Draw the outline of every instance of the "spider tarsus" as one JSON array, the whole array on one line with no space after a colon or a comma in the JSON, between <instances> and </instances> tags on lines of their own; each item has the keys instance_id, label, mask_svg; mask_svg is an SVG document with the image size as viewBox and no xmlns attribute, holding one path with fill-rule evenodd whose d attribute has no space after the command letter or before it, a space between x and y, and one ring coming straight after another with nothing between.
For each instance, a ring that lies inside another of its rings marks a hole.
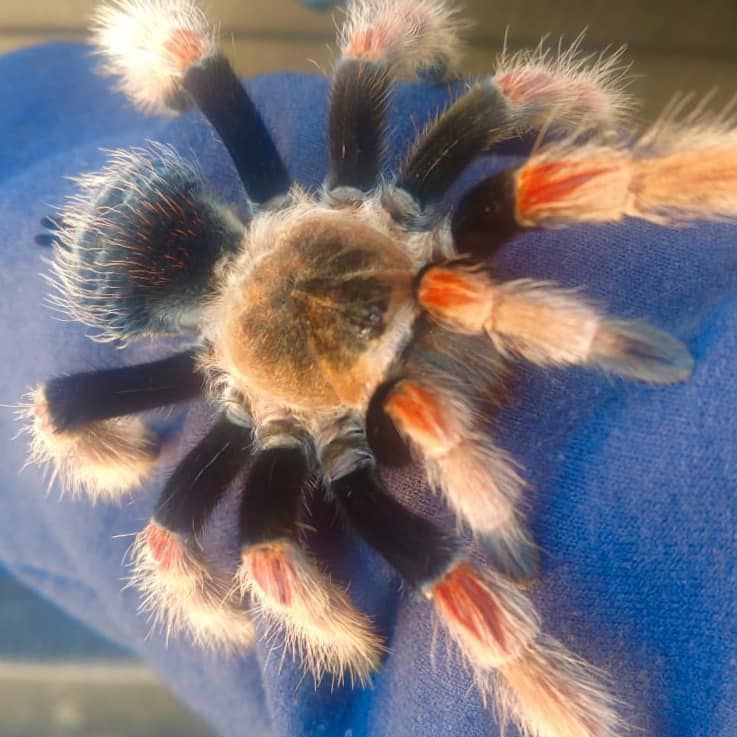
<instances>
[{"instance_id":1,"label":"spider tarsus","mask_svg":"<svg viewBox=\"0 0 737 737\"><path fill-rule=\"evenodd\" d=\"M128 416L94 422L73 430L62 430L55 425L44 387L39 387L30 393L30 403L26 411L31 436L30 457L33 462L51 466L53 477L59 476L63 490L68 488L74 495L83 493L93 500L116 501L124 494L140 486L158 457L159 447L156 437L138 417Z\"/></svg>"},{"instance_id":2,"label":"spider tarsus","mask_svg":"<svg viewBox=\"0 0 737 737\"><path fill-rule=\"evenodd\" d=\"M352 682L368 683L371 673L379 667L384 651L380 638L375 634L368 618L354 607L344 590L327 576L307 554L290 541L273 541L272 543L244 548L237 578L243 592L250 594L258 613L282 630L286 647L318 681L326 672L340 682L346 673Z\"/></svg>"},{"instance_id":3,"label":"spider tarsus","mask_svg":"<svg viewBox=\"0 0 737 737\"><path fill-rule=\"evenodd\" d=\"M254 630L249 613L234 594L230 578L205 558L195 537L175 532L152 520L137 536L131 554L132 575L130 581L142 594L141 610L150 614L155 626L162 628L168 637L186 636L199 646L224 652L241 651L252 644Z\"/></svg>"},{"instance_id":4,"label":"spider tarsus","mask_svg":"<svg viewBox=\"0 0 737 737\"><path fill-rule=\"evenodd\" d=\"M347 7L347 18L340 32L339 44L343 58L377 61L387 64L396 76L405 77L417 76L437 83L455 75L459 67L463 46L461 37L467 26L459 17L457 8L445 0L349 0Z\"/></svg>"},{"instance_id":5,"label":"spider tarsus","mask_svg":"<svg viewBox=\"0 0 737 737\"><path fill-rule=\"evenodd\" d=\"M521 129L550 126L579 131L583 128L614 129L627 118L634 106L633 98L626 92L628 64L622 60L625 49L620 47L608 56L581 54L582 34L565 50L554 53L542 43L534 50L510 54L505 51L498 57L493 80L509 99Z\"/></svg>"},{"instance_id":6,"label":"spider tarsus","mask_svg":"<svg viewBox=\"0 0 737 737\"><path fill-rule=\"evenodd\" d=\"M211 29L204 14L192 0L158 0L154 2L139 2L135 0L114 0L98 7L93 18L92 41L102 59L101 72L118 78L118 88L128 96L135 106L146 112L163 114L179 111L183 106L182 78L187 69L216 52L215 35Z\"/></svg>"},{"instance_id":7,"label":"spider tarsus","mask_svg":"<svg viewBox=\"0 0 737 737\"><path fill-rule=\"evenodd\" d=\"M605 370L623 376L655 384L669 384L683 382L690 376L694 366L694 360L685 345L667 333L641 322L632 321L604 320L594 338L591 347L590 362Z\"/></svg>"}]
</instances>

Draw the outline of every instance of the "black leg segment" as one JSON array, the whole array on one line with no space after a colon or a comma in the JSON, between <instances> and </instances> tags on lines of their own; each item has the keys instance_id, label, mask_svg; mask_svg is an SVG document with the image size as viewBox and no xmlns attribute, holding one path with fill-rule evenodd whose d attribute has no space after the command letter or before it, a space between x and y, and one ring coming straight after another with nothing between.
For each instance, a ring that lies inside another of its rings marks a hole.
<instances>
[{"instance_id":1,"label":"black leg segment","mask_svg":"<svg viewBox=\"0 0 737 737\"><path fill-rule=\"evenodd\" d=\"M498 88L489 82L477 84L447 108L426 131L415 146L396 181L396 187L408 192L422 209L432 206L442 198L452 184L474 159L486 150L496 141L509 137L514 131L513 117L506 98Z\"/></svg>"},{"instance_id":2,"label":"black leg segment","mask_svg":"<svg viewBox=\"0 0 737 737\"><path fill-rule=\"evenodd\" d=\"M516 169L508 169L481 182L465 194L452 215L451 226L454 243L458 252L480 258L488 258L497 247L509 240L522 230L515 218L516 197L515 192L515 177Z\"/></svg>"},{"instance_id":3,"label":"black leg segment","mask_svg":"<svg viewBox=\"0 0 737 737\"><path fill-rule=\"evenodd\" d=\"M380 172L383 147L386 106L391 81L385 65L358 60L342 60L338 66L333 83L330 101L330 163L326 186L329 191L343 187L369 192L376 186Z\"/></svg>"},{"instance_id":4,"label":"black leg segment","mask_svg":"<svg viewBox=\"0 0 737 737\"><path fill-rule=\"evenodd\" d=\"M210 430L182 460L169 478L157 502L154 513L154 520L172 532L194 535L200 531L231 482L248 461L252 442L252 433L250 428L233 422L223 413L216 421Z\"/></svg>"},{"instance_id":5,"label":"black leg segment","mask_svg":"<svg viewBox=\"0 0 737 737\"><path fill-rule=\"evenodd\" d=\"M303 446L290 445L265 448L255 458L247 479L241 508L240 527L240 544L250 546L287 538L292 539L296 537L296 523L303 490L311 471L311 464Z\"/></svg>"},{"instance_id":6,"label":"black leg segment","mask_svg":"<svg viewBox=\"0 0 737 737\"><path fill-rule=\"evenodd\" d=\"M374 465L366 464L332 482L331 489L339 507L353 528L409 582L419 588L434 581L446 571L458 555L457 543L428 521L411 512L389 494Z\"/></svg>"},{"instance_id":7,"label":"black leg segment","mask_svg":"<svg viewBox=\"0 0 737 737\"><path fill-rule=\"evenodd\" d=\"M193 350L176 354L164 359L144 364L114 369L86 372L54 378L45 385L44 390L54 428L58 431L74 430L93 422L144 411L197 398L203 394L204 378L197 368L196 361L197 352Z\"/></svg>"},{"instance_id":8,"label":"black leg segment","mask_svg":"<svg viewBox=\"0 0 737 737\"><path fill-rule=\"evenodd\" d=\"M182 84L220 136L229 152L249 197L255 203L264 203L273 198L287 193L291 185L291 179L259 112L226 58L219 54L205 59L188 70Z\"/></svg>"}]
</instances>

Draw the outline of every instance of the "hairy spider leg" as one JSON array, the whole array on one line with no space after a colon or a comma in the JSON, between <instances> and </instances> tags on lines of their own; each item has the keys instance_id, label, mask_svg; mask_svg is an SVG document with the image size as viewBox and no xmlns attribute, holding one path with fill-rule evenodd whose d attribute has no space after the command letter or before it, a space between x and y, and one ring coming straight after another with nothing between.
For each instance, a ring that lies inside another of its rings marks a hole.
<instances>
[{"instance_id":1,"label":"hairy spider leg","mask_svg":"<svg viewBox=\"0 0 737 737\"><path fill-rule=\"evenodd\" d=\"M537 227L559 227L580 222L617 223L630 216L665 225L678 225L700 220L734 220L737 216L737 128L718 124L692 125L665 124L645 133L632 149L593 143L583 144L565 141L543 147L520 166L509 169L482 183L469 193L460 208L461 212L472 209L478 212L504 192L504 205L498 205L500 219L509 226L511 218L518 230ZM493 223L481 218L476 229Z\"/></svg>"},{"instance_id":2,"label":"hairy spider leg","mask_svg":"<svg viewBox=\"0 0 737 737\"><path fill-rule=\"evenodd\" d=\"M53 379L33 392L27 414L31 422L31 455L34 460L51 464L54 470L73 491L84 491L94 498L115 498L141 483L158 456L157 438L135 414L144 411L193 399L203 395L203 378L196 366L196 351L190 350L150 363L121 368L80 373Z\"/></svg>"},{"instance_id":3,"label":"hairy spider leg","mask_svg":"<svg viewBox=\"0 0 737 737\"><path fill-rule=\"evenodd\" d=\"M417 227L471 162L495 143L513 136L518 128L509 102L501 90L488 80L474 85L446 108L435 121L431 122L415 143L395 179L393 187L409 194L416 206L416 210L396 211L392 213L403 226L412 228Z\"/></svg>"},{"instance_id":4,"label":"hairy spider leg","mask_svg":"<svg viewBox=\"0 0 737 737\"><path fill-rule=\"evenodd\" d=\"M375 463L369 458L344 475L331 480L330 490L340 511L355 531L384 557L407 581L420 590L438 580L460 555L459 543L425 519L411 512L389 494L385 487Z\"/></svg>"},{"instance_id":5,"label":"hairy spider leg","mask_svg":"<svg viewBox=\"0 0 737 737\"><path fill-rule=\"evenodd\" d=\"M414 206L409 206L389 193L385 204L397 221L409 229L424 228L434 209L451 186L472 161L495 144L527 130L542 127L550 120L563 129L579 130L584 123L594 129L611 127L616 121L616 116L602 112L616 106L617 90L608 86L583 64L574 71L566 70L562 61L551 63L544 69L526 71L523 66L511 72L500 72L475 84L453 102L428 126L414 145L393 183L393 188L408 193ZM583 90L568 97L558 91L576 88L577 84L590 91L585 95Z\"/></svg>"},{"instance_id":6,"label":"hairy spider leg","mask_svg":"<svg viewBox=\"0 0 737 737\"><path fill-rule=\"evenodd\" d=\"M519 582L528 582L537 577L538 553L524 527L519 509L524 482L519 475L510 456L492 443L488 436L477 427L471 407L463 395L424 380L405 378L398 381L388 393L384 402L384 410L421 459L431 485L440 491L454 513L478 535L492 557L493 564L497 570Z\"/></svg>"},{"instance_id":7,"label":"hairy spider leg","mask_svg":"<svg viewBox=\"0 0 737 737\"><path fill-rule=\"evenodd\" d=\"M260 426L259 441L262 447L257 453L245 484L240 517L241 564L236 576L244 593L250 594L253 604L271 628L284 638L285 646L317 680L327 673L340 682L346 673L352 681L366 683L370 675L379 665L383 648L367 617L356 609L341 586L331 580L329 576L302 546L299 540L298 514L306 484L315 470L311 444L299 429L278 421L264 431L264 426Z\"/></svg>"},{"instance_id":8,"label":"hairy spider leg","mask_svg":"<svg viewBox=\"0 0 737 737\"><path fill-rule=\"evenodd\" d=\"M470 266L464 262L452 261L431 266L422 275L418 283L417 296L420 306L440 324L453 331L474 334L487 334L498 351L504 355L519 357L542 366L586 365L624 376L656 384L669 384L685 380L691 373L693 360L685 346L670 335L642 322L611 319L576 293L550 283L525 279L498 283L481 266Z\"/></svg>"},{"instance_id":9,"label":"hairy spider leg","mask_svg":"<svg viewBox=\"0 0 737 737\"><path fill-rule=\"evenodd\" d=\"M153 521L173 533L187 537L196 536L206 523L212 511L238 473L244 468L250 458L252 443L252 428L230 419L228 412L223 412L216 420L209 431L180 462L169 477L156 503L153 515Z\"/></svg>"},{"instance_id":10,"label":"hairy spider leg","mask_svg":"<svg viewBox=\"0 0 737 737\"><path fill-rule=\"evenodd\" d=\"M330 150L330 159L325 188L331 199L346 195L360 198L374 189L377 185L381 169L386 109L391 80L388 68L383 63L344 58L339 63L333 80L330 98L330 128L329 132Z\"/></svg>"},{"instance_id":11,"label":"hairy spider leg","mask_svg":"<svg viewBox=\"0 0 737 737\"><path fill-rule=\"evenodd\" d=\"M158 360L142 364L104 370L98 370L57 377L46 383L44 391L55 432L73 431L93 422L142 412L159 407L186 401L201 396L204 390L204 377L197 367L198 350L192 349Z\"/></svg>"},{"instance_id":12,"label":"hairy spider leg","mask_svg":"<svg viewBox=\"0 0 737 737\"><path fill-rule=\"evenodd\" d=\"M218 133L229 152L250 200L258 206L286 195L293 183L266 125L253 101L217 45L216 36L202 11L190 0L161 0L157 2L121 1L104 4L95 14L93 34L98 53L103 59L103 71L118 78L120 87L139 108L155 112L177 112L194 102Z\"/></svg>"},{"instance_id":13,"label":"hairy spider leg","mask_svg":"<svg viewBox=\"0 0 737 737\"><path fill-rule=\"evenodd\" d=\"M464 557L459 542L403 506L389 495L372 460L366 458L343 469L344 475L332 478L330 488L341 511L353 529L383 556L407 581L431 600L438 618L458 647L469 666L484 698L492 696L501 726L512 721L522 734L539 737L614 737L620 725L610 694L596 670L569 652L558 642L540 632L539 616L529 598L497 573L482 573Z\"/></svg>"},{"instance_id":14,"label":"hairy spider leg","mask_svg":"<svg viewBox=\"0 0 737 737\"><path fill-rule=\"evenodd\" d=\"M196 643L208 648L229 650L247 646L252 641L253 629L247 610L232 588L232 578L237 562L237 551L211 551L205 544L213 511L234 479L248 464L252 440L252 429L230 419L225 412L218 416L208 433L188 452L169 477L156 503L152 519L138 536L133 551L133 583L144 595L142 608L151 613L156 624L163 625L168 635L188 634Z\"/></svg>"},{"instance_id":15,"label":"hairy spider leg","mask_svg":"<svg viewBox=\"0 0 737 737\"><path fill-rule=\"evenodd\" d=\"M184 75L182 85L217 132L228 150L250 201L259 206L286 195L292 184L292 180L260 113L226 58L218 53L191 66Z\"/></svg>"}]
</instances>

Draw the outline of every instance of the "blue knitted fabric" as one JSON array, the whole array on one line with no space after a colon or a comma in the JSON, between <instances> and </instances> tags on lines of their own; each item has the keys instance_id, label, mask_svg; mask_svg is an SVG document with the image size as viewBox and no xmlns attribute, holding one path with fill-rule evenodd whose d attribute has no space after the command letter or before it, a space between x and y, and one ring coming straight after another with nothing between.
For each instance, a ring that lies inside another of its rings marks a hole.
<instances>
[{"instance_id":1,"label":"blue knitted fabric","mask_svg":"<svg viewBox=\"0 0 737 737\"><path fill-rule=\"evenodd\" d=\"M737 733L737 450L737 227L711 224L673 230L629 220L625 225L526 233L503 247L495 262L503 278L534 277L579 287L621 317L641 316L686 341L696 360L694 375L685 384L659 389L582 370L544 371L521 364L511 402L499 413L494 433L523 465L530 484L528 521L544 552L541 583L531 591L547 630L591 662L611 673L615 692L630 705L624 716L651 737L734 737ZM434 645L430 604L402 586L393 571L361 542L334 526L325 532L321 553L341 580L351 580L351 595L375 620L392 650L370 689L311 683L288 658L259 643L252 652L227 658L205 653L175 639L167 643L137 612L138 592L121 589L127 573L123 563L130 536L146 523L161 484L176 458L157 468L149 485L121 505L91 504L48 492L39 468L22 468L27 449L10 410L0 410L0 559L16 575L68 611L148 661L183 701L224 737L320 735L326 737L497 737L498 727L455 658L447 656L442 638ZM88 49L74 45L51 45L17 52L0 60L0 297L0 403L15 404L28 388L60 373L121 365L166 354L172 346L146 340L124 351L89 342L81 325L58 321L44 303L43 250L32 242L40 219L75 190L69 176L102 167L106 149L142 146L148 139L169 143L198 162L223 198L238 203L240 187L221 142L196 111L174 119L139 115L92 72ZM308 187L320 184L327 161L327 79L281 73L247 82L294 177ZM391 167L417 130L445 102L445 89L407 84L391 96ZM451 520L416 468L388 474L391 489L404 503L445 525ZM167 419L180 427L179 455L191 447L208 426L209 408L199 403ZM477 163L454 191L453 197L518 153L507 147Z\"/></svg>"}]
</instances>

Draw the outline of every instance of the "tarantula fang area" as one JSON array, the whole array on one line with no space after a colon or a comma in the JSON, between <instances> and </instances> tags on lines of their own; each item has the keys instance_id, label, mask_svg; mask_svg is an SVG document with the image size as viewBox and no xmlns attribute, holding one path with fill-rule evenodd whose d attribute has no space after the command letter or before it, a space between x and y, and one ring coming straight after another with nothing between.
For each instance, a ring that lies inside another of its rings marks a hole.
<instances>
[{"instance_id":1,"label":"tarantula fang area","mask_svg":"<svg viewBox=\"0 0 737 737\"><path fill-rule=\"evenodd\" d=\"M500 57L496 72L465 87L415 140L396 173L382 177L386 113L394 80L418 77L440 83L457 75L463 23L445 0L352 0L347 6L330 96L328 173L319 191L305 191L293 181L258 111L220 50L203 14L188 0L117 0L97 10L93 36L104 69L138 108L154 114L199 108L223 141L241 179L251 217L246 224L210 190L196 166L162 144L113 154L104 170L79 178L80 192L53 225L52 300L65 314L91 328L95 339L123 344L143 336L173 334L197 336L187 349L148 364L57 377L31 391L28 409L33 460L49 463L67 487L96 499L114 500L140 484L157 461L160 443L138 413L203 397L219 409L210 430L181 461L164 486L149 523L135 540L133 579L155 617L171 634L185 633L204 646L245 648L253 637L252 617L263 617L316 679L326 673L365 682L380 665L386 646L371 622L308 550L299 530L305 490L324 494L348 525L430 601L437 619L464 657L483 696L492 698L498 719L533 737L616 737L624 728L602 675L545 633L525 586L536 577L537 550L525 528L520 501L524 483L512 458L491 439L480 411L514 360L546 367L587 366L657 385L687 380L693 361L682 343L646 323L611 318L575 291L532 279L498 280L489 264L496 248L524 230L642 218L664 226L737 217L737 133L728 124L662 121L632 145L617 138L629 104L622 92L620 58L582 58L575 47L555 58L541 51ZM484 569L473 563L461 540L400 504L385 487L379 468L409 451L489 558ZM440 208L444 196L467 167L496 143L541 127L549 132L526 161L480 182L448 214ZM232 517L232 547L215 551L201 544L213 517L236 481L240 491Z\"/></svg>"}]
</instances>

